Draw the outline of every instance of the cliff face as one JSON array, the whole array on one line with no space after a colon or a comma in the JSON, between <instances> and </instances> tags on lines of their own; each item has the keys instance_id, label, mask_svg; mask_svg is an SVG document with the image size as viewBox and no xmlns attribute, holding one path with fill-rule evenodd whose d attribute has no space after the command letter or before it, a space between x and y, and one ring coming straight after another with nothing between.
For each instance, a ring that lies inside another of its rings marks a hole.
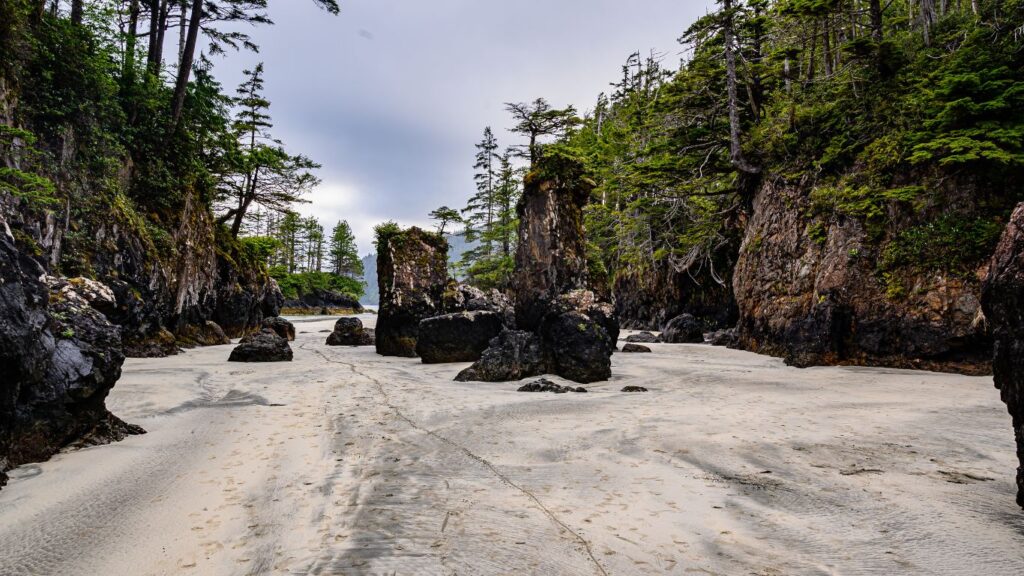
<instances>
[{"instance_id":1,"label":"cliff face","mask_svg":"<svg viewBox=\"0 0 1024 576\"><path fill-rule=\"evenodd\" d=\"M908 271L902 272L898 280L903 289L896 293L881 280L876 265L880 254L859 219L838 217L821 226L807 217L811 205L807 191L799 186L783 186L767 183L757 193L733 277L733 289L739 312L738 335L741 348L786 358L788 362L800 366L820 364L860 364L961 371L975 373L988 371L990 347L979 299L980 283L977 278Z\"/></svg>"},{"instance_id":2,"label":"cliff face","mask_svg":"<svg viewBox=\"0 0 1024 576\"><path fill-rule=\"evenodd\" d=\"M622 272L615 278L614 289L616 309L623 328L641 330L660 330L672 319L684 313L692 314L709 330L735 326L737 311L730 284L732 264L725 261L714 273L706 267L693 273L676 271L663 264L652 270Z\"/></svg>"},{"instance_id":3,"label":"cliff face","mask_svg":"<svg viewBox=\"0 0 1024 576\"><path fill-rule=\"evenodd\" d=\"M993 257L986 279L983 295L983 303L995 340L993 365L995 384L1012 418L1012 424L1020 465L1017 470L1016 481L1018 489L1017 503L1024 508L1024 204L1019 204L1013 214Z\"/></svg>"}]
</instances>

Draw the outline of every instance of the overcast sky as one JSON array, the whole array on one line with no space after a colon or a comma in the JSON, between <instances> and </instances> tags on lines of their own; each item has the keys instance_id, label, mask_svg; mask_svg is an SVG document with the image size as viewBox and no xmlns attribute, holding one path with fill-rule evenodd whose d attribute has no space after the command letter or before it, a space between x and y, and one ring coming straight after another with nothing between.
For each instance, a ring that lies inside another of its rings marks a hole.
<instances>
[{"instance_id":1,"label":"overcast sky","mask_svg":"<svg viewBox=\"0 0 1024 576\"><path fill-rule=\"evenodd\" d=\"M363 255L372 252L372 226L389 218L405 225L428 225L427 212L443 204L460 209L473 191L474 146L487 125L493 126L502 147L520 142L503 130L510 124L503 103L545 97L555 106L575 105L581 112L592 108L597 95L616 79L622 62L634 51L663 53L666 67L677 67L682 51L676 40L691 22L706 12L708 1L692 0L341 0L342 12L336 18L316 8L312 0L271 1L270 15L276 24L251 30L261 49L259 54L234 53L216 62L216 76L233 91L242 69L262 60L266 67L266 89L275 125L274 133L294 153L304 153L323 165L319 174L324 182L299 211L317 216L328 230L341 218L350 221Z\"/></svg>"}]
</instances>

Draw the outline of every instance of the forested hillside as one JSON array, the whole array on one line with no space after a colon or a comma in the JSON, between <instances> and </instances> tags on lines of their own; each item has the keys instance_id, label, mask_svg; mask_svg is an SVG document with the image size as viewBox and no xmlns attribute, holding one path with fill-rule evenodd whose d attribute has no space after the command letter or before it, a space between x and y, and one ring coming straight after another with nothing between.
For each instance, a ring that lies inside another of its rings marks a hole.
<instances>
[{"instance_id":1,"label":"forested hillside","mask_svg":"<svg viewBox=\"0 0 1024 576\"><path fill-rule=\"evenodd\" d=\"M593 282L613 286L621 316L628 326L655 328L681 312L693 313L710 329L736 326L739 346L786 356L795 363L858 362L984 370L990 347L978 301L979 277L1014 203L1020 199L1024 138L1024 4L1018 0L935 1L931 0L720 0L713 11L687 29L680 39L686 54L678 69L668 54L632 54L622 66L621 75L581 120L571 110L553 110L544 103L509 105L517 130L529 137L528 158L540 136L555 135L557 152L585 159L597 184L587 215Z\"/></svg>"}]
</instances>

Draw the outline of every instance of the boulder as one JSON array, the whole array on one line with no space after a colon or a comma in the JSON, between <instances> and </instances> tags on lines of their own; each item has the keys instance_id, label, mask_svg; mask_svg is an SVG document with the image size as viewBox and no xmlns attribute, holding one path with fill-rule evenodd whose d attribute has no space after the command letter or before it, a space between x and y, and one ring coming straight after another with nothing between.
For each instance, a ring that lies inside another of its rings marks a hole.
<instances>
[{"instance_id":1,"label":"boulder","mask_svg":"<svg viewBox=\"0 0 1024 576\"><path fill-rule=\"evenodd\" d=\"M1017 504L1024 508L1024 202L1015 210L997 247L989 268L982 293L982 303L987 320L994 339L994 352L993 365L995 385L1009 412L1016 442L1019 465L1016 472Z\"/></svg>"},{"instance_id":2,"label":"boulder","mask_svg":"<svg viewBox=\"0 0 1024 576\"><path fill-rule=\"evenodd\" d=\"M627 386L623 388L622 387L621 392L628 393L637 393L648 392L647 388L639 386Z\"/></svg>"},{"instance_id":3,"label":"boulder","mask_svg":"<svg viewBox=\"0 0 1024 576\"><path fill-rule=\"evenodd\" d=\"M0 387L0 486L6 481L5 471L25 463L46 460L63 447L88 438L93 444L119 440L130 434L142 433L143 429L125 424L107 411L104 400L119 377L124 359L119 331L91 302L102 308L110 305L107 287L84 280L77 282L48 278L49 286L42 281L45 272L36 261L18 251L6 221L0 216Z\"/></svg>"},{"instance_id":4,"label":"boulder","mask_svg":"<svg viewBox=\"0 0 1024 576\"><path fill-rule=\"evenodd\" d=\"M630 335L625 338L625 341L629 343L653 343L658 342L658 336L650 332L645 331L637 334Z\"/></svg>"},{"instance_id":5,"label":"boulder","mask_svg":"<svg viewBox=\"0 0 1024 576\"><path fill-rule=\"evenodd\" d=\"M374 344L374 338L373 331L364 328L360 319L353 317L343 317L336 321L333 332L328 337L326 343L329 346L369 346Z\"/></svg>"},{"instance_id":6,"label":"boulder","mask_svg":"<svg viewBox=\"0 0 1024 576\"><path fill-rule=\"evenodd\" d=\"M568 312L556 316L547 318L541 328L541 335L546 356L550 358L550 372L579 383L589 383L606 380L611 377L611 355L615 345L603 327L590 317L580 312Z\"/></svg>"},{"instance_id":7,"label":"boulder","mask_svg":"<svg viewBox=\"0 0 1024 576\"><path fill-rule=\"evenodd\" d=\"M689 314L683 314L669 321L662 332L661 341L667 343L704 343L703 328L699 321L693 316Z\"/></svg>"},{"instance_id":8,"label":"boulder","mask_svg":"<svg viewBox=\"0 0 1024 576\"><path fill-rule=\"evenodd\" d=\"M443 296L448 287L447 260L448 243L442 236L413 227L407 230L378 234L377 272L380 291L380 307L376 327L376 353L386 356L415 357L420 320L445 313Z\"/></svg>"},{"instance_id":9,"label":"boulder","mask_svg":"<svg viewBox=\"0 0 1024 576\"><path fill-rule=\"evenodd\" d=\"M186 325L179 333L175 341L185 347L202 346L210 346L230 344L230 339L219 325L211 320L200 323Z\"/></svg>"},{"instance_id":10,"label":"boulder","mask_svg":"<svg viewBox=\"0 0 1024 576\"><path fill-rule=\"evenodd\" d=\"M581 387L562 386L543 378L534 382L526 384L517 389L518 392L552 392L558 394L571 392L578 393L587 393L586 389Z\"/></svg>"},{"instance_id":11,"label":"boulder","mask_svg":"<svg viewBox=\"0 0 1024 576\"><path fill-rule=\"evenodd\" d=\"M293 355L287 339L280 336L272 329L264 328L260 332L248 335L243 338L237 347L232 350L229 358L229 362L248 362L252 363L267 362L279 362L292 361Z\"/></svg>"},{"instance_id":12,"label":"boulder","mask_svg":"<svg viewBox=\"0 0 1024 576\"><path fill-rule=\"evenodd\" d=\"M285 338L289 341L294 341L296 337L296 331L293 324L280 316L264 318L261 324L261 329L270 329L283 338Z\"/></svg>"},{"instance_id":13,"label":"boulder","mask_svg":"<svg viewBox=\"0 0 1024 576\"><path fill-rule=\"evenodd\" d=\"M457 375L456 381L474 381L495 382L514 381L546 373L548 363L543 354L541 338L533 332L505 330L492 340L477 362Z\"/></svg>"},{"instance_id":14,"label":"boulder","mask_svg":"<svg viewBox=\"0 0 1024 576\"><path fill-rule=\"evenodd\" d=\"M714 346L733 347L738 346L739 340L735 329L724 329L715 331L709 334L707 339L708 343Z\"/></svg>"},{"instance_id":15,"label":"boulder","mask_svg":"<svg viewBox=\"0 0 1024 576\"><path fill-rule=\"evenodd\" d=\"M504 327L502 316L493 311L475 311L450 314L425 319L420 322L416 350L423 362L429 364L459 362L476 362L489 346L489 342L501 333Z\"/></svg>"},{"instance_id":16,"label":"boulder","mask_svg":"<svg viewBox=\"0 0 1024 576\"><path fill-rule=\"evenodd\" d=\"M623 346L622 351L624 353L651 353L652 351L649 347L638 344L628 343Z\"/></svg>"}]
</instances>

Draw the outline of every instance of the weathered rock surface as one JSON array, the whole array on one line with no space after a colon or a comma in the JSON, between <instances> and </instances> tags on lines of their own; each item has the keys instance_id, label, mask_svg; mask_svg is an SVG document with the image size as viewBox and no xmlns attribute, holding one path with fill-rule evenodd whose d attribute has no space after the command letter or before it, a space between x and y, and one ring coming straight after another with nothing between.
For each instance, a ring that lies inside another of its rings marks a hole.
<instances>
[{"instance_id":1,"label":"weathered rock surface","mask_svg":"<svg viewBox=\"0 0 1024 576\"><path fill-rule=\"evenodd\" d=\"M478 361L457 375L456 381L472 381L497 382L514 381L547 373L548 361L544 354L540 336L531 332L506 330L493 339Z\"/></svg>"},{"instance_id":2,"label":"weathered rock surface","mask_svg":"<svg viewBox=\"0 0 1024 576\"><path fill-rule=\"evenodd\" d=\"M653 343L658 342L659 338L658 335L645 331L625 337L626 343Z\"/></svg>"},{"instance_id":3,"label":"weathered rock surface","mask_svg":"<svg viewBox=\"0 0 1024 576\"><path fill-rule=\"evenodd\" d=\"M449 288L445 291L443 299L443 309L450 313L464 311L469 312L484 311L496 313L501 317L504 326L509 329L515 329L515 311L509 298L497 290L492 289L488 293L471 286L450 281Z\"/></svg>"},{"instance_id":4,"label":"weathered rock surface","mask_svg":"<svg viewBox=\"0 0 1024 576\"><path fill-rule=\"evenodd\" d=\"M707 342L713 346L736 347L738 343L737 333L735 329L728 329L718 330L708 334Z\"/></svg>"},{"instance_id":5,"label":"weathered rock surface","mask_svg":"<svg viewBox=\"0 0 1024 576\"><path fill-rule=\"evenodd\" d=\"M561 295L574 290L587 288L587 275L586 242L583 230L583 210L595 185L585 177L583 166L569 159L555 155L542 157L524 182L524 191L518 207L519 235L512 286L514 297L517 329L537 330L548 314L552 302Z\"/></svg>"},{"instance_id":6,"label":"weathered rock surface","mask_svg":"<svg viewBox=\"0 0 1024 576\"><path fill-rule=\"evenodd\" d=\"M229 357L229 362L246 362L251 363L292 361L293 353L287 339L280 336L273 330L269 328L264 328L259 332L245 336L231 353Z\"/></svg>"},{"instance_id":7,"label":"weathered rock surface","mask_svg":"<svg viewBox=\"0 0 1024 576\"><path fill-rule=\"evenodd\" d=\"M84 279L66 280L47 277L49 286L41 281L45 273L39 263L18 251L6 221L0 215L0 367L0 486L6 481L6 470L25 463L45 460L65 446L77 441L101 443L119 440L128 434L142 433L143 429L125 424L107 411L104 400L119 377L124 357L118 328L93 306L110 307L113 295L107 286Z\"/></svg>"},{"instance_id":8,"label":"weathered rock surface","mask_svg":"<svg viewBox=\"0 0 1024 576\"><path fill-rule=\"evenodd\" d=\"M495 312L487 311L474 311L443 315L425 319L420 322L416 351L424 363L476 362L489 346L489 342L500 334L504 328L502 316Z\"/></svg>"},{"instance_id":9,"label":"weathered rock surface","mask_svg":"<svg viewBox=\"0 0 1024 576\"><path fill-rule=\"evenodd\" d=\"M327 337L326 344L330 346L367 346L374 345L375 341L373 330L366 329L359 318L351 317L343 317L336 321L333 332Z\"/></svg>"},{"instance_id":10,"label":"weathered rock surface","mask_svg":"<svg viewBox=\"0 0 1024 576\"><path fill-rule=\"evenodd\" d=\"M444 313L444 294L448 286L447 263L447 242L442 236L413 227L382 239L378 244L377 268L380 291L380 308L376 326L376 353L387 356L415 357L420 321Z\"/></svg>"},{"instance_id":11,"label":"weathered rock surface","mask_svg":"<svg viewBox=\"0 0 1024 576\"><path fill-rule=\"evenodd\" d=\"M562 386L543 378L541 379L524 385L517 389L518 392L551 392L557 394L570 393L568 392L579 393L585 393L588 391L582 387Z\"/></svg>"},{"instance_id":12,"label":"weathered rock surface","mask_svg":"<svg viewBox=\"0 0 1024 576\"><path fill-rule=\"evenodd\" d=\"M294 341L296 336L295 326L290 322L279 316L264 318L261 324L261 329L272 329L277 335L290 341Z\"/></svg>"},{"instance_id":13,"label":"weathered rock surface","mask_svg":"<svg viewBox=\"0 0 1024 576\"><path fill-rule=\"evenodd\" d=\"M993 364L995 385L1011 416L1019 463L1016 475L1017 493L1017 504L1024 508L1024 204L1020 204L1014 212L992 259L984 286L982 298L985 314L994 338L994 355Z\"/></svg>"},{"instance_id":14,"label":"weathered rock surface","mask_svg":"<svg viewBox=\"0 0 1024 576\"><path fill-rule=\"evenodd\" d=\"M283 313L297 315L319 315L352 314L362 313L364 309L357 299L342 293L325 290L315 290L296 299L290 299L284 300L281 306Z\"/></svg>"},{"instance_id":15,"label":"weathered rock surface","mask_svg":"<svg viewBox=\"0 0 1024 576\"><path fill-rule=\"evenodd\" d=\"M985 330L979 297L981 288L975 279L908 270L889 279L893 283L906 289L894 296L879 279L876 267L879 255L864 226L857 218L839 218L817 223L823 230L815 239L808 234L810 201L806 185L784 186L767 183L758 192L733 276L733 289L739 309L738 346L748 350L778 356L797 366L828 364L863 364L983 373L989 369L991 342ZM894 225L895 232L913 225L907 221ZM961 192L950 189L949 199Z\"/></svg>"},{"instance_id":16,"label":"weathered rock surface","mask_svg":"<svg viewBox=\"0 0 1024 576\"><path fill-rule=\"evenodd\" d=\"M622 353L652 353L651 348L639 344L627 343L622 348Z\"/></svg>"},{"instance_id":17,"label":"weathered rock surface","mask_svg":"<svg viewBox=\"0 0 1024 576\"><path fill-rule=\"evenodd\" d=\"M673 319L664 327L659 341L666 343L704 343L703 327L699 321L692 315L688 314L683 314Z\"/></svg>"},{"instance_id":18,"label":"weathered rock surface","mask_svg":"<svg viewBox=\"0 0 1024 576\"><path fill-rule=\"evenodd\" d=\"M678 270L663 262L635 271L627 268L617 273L613 288L616 311L623 328L642 330L658 330L670 320L684 313L691 314L704 324L714 329L734 326L739 315L732 292L731 277L741 239L739 232L731 232L714 254L714 267L702 259L692 262L686 269Z\"/></svg>"},{"instance_id":19,"label":"weathered rock surface","mask_svg":"<svg viewBox=\"0 0 1024 576\"><path fill-rule=\"evenodd\" d=\"M219 325L212 321L206 321L200 324L190 324L181 329L176 339L177 344L187 347L198 346L209 346L230 344L230 339Z\"/></svg>"},{"instance_id":20,"label":"weathered rock surface","mask_svg":"<svg viewBox=\"0 0 1024 576\"><path fill-rule=\"evenodd\" d=\"M579 383L589 383L606 380L611 377L611 356L615 345L603 327L582 312L568 312L547 318L540 329L544 348L549 359L550 372Z\"/></svg>"}]
</instances>

